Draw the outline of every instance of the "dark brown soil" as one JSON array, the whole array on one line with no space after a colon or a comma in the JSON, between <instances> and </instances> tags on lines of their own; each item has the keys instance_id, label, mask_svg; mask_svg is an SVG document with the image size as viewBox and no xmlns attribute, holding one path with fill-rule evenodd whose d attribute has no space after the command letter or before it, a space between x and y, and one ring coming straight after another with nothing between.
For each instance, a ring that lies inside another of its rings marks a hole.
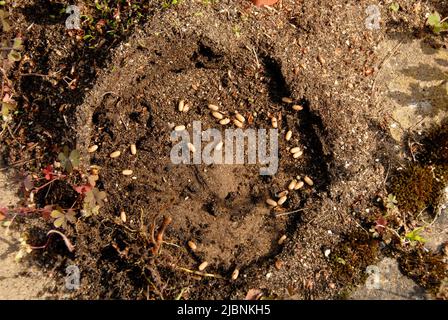
<instances>
[{"instance_id":1,"label":"dark brown soil","mask_svg":"<svg viewBox=\"0 0 448 320\"><path fill-rule=\"evenodd\" d=\"M115 37L97 35L91 46L64 30L65 15L57 15L63 6L59 3L44 4L30 0L13 9L15 32L21 32L26 39L26 53L19 65L8 70L17 92L20 111L15 137L8 138L4 152L10 165L17 165L28 171L38 170L55 161L64 144L78 149L83 157L80 172L86 173L90 165L100 166L98 188L107 192L107 201L98 215L81 219L64 232L76 246L75 253L68 254L60 241L47 248L41 260L63 270L67 264L77 264L81 270L82 284L74 296L78 298L171 299L212 299L243 298L250 288L259 288L268 298L321 299L336 298L362 280L366 267L378 260L378 241L365 238L372 223L368 209L374 207L372 198L387 196L385 182L386 172L395 156L385 141L387 120L382 109L372 99L374 75L370 72L381 65L374 49L380 40L418 31L425 33L424 16L403 0L400 13L392 16L385 5L381 30L370 31L364 27L365 9L372 1L285 1L274 9L253 7L249 1L183 2L165 9L157 2L144 7L145 17L137 26L125 28ZM191 133L192 121L201 121L203 130L220 127L207 108L208 103L218 104L228 115L237 110L249 120L245 128L271 128L271 116L279 117L279 170L275 176L259 176L259 165L173 165L170 160L170 134L174 125L184 124ZM289 182L297 175L311 177L315 183L290 194L282 210L270 210L264 201L286 189ZM63 204L70 207L78 195L61 183L41 191L38 205ZM164 216L172 219L165 233L161 250L155 255L150 233L162 224ZM52 223L42 220L25 220L33 226L34 241L42 243ZM286 148L300 145L305 155L296 161ZM294 111L282 97L290 97L305 108L301 111ZM182 98L191 106L188 113L177 112L177 104ZM190 273L204 261L208 262L207 275ZM422 1L422 7L443 12L438 2ZM238 280L229 280L235 267L241 271ZM135 142L138 152L136 156L130 155L129 146ZM288 130L295 132L290 143L283 138ZM118 149L123 154L114 160L108 155ZM193 252L186 244L192 239L198 248ZM86 149L94 144L100 147L90 155ZM89 12L95 10L80 0L81 7ZM133 169L131 177L122 175L123 169ZM277 244L281 235L288 235L285 244ZM342 268L334 258L342 258L347 264ZM126 212L126 223L120 220L121 211ZM324 253L328 248L333 253L327 258ZM77 80L68 84L64 76Z\"/></svg>"}]
</instances>

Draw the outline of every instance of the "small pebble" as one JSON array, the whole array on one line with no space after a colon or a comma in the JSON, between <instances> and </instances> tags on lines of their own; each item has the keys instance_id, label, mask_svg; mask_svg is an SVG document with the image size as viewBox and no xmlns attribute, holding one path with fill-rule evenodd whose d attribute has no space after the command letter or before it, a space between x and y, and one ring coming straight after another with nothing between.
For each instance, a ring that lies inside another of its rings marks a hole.
<instances>
[{"instance_id":1,"label":"small pebble","mask_svg":"<svg viewBox=\"0 0 448 320\"><path fill-rule=\"evenodd\" d=\"M186 129L185 125L179 125L175 127L174 130L177 131L184 131Z\"/></svg>"},{"instance_id":2,"label":"small pebble","mask_svg":"<svg viewBox=\"0 0 448 320\"><path fill-rule=\"evenodd\" d=\"M278 121L276 117L272 117L271 119L271 123L273 128L278 128Z\"/></svg>"},{"instance_id":3,"label":"small pebble","mask_svg":"<svg viewBox=\"0 0 448 320\"><path fill-rule=\"evenodd\" d=\"M290 141L291 137L292 139L292 134L293 134L291 130L289 130L286 134L285 139L287 140L285 141Z\"/></svg>"},{"instance_id":4,"label":"small pebble","mask_svg":"<svg viewBox=\"0 0 448 320\"><path fill-rule=\"evenodd\" d=\"M291 98L287 97L283 97L282 100L284 103L292 103L293 101Z\"/></svg>"},{"instance_id":5,"label":"small pebble","mask_svg":"<svg viewBox=\"0 0 448 320\"><path fill-rule=\"evenodd\" d=\"M230 119L229 118L225 118L221 120L218 122L222 125L226 125L230 123Z\"/></svg>"},{"instance_id":6,"label":"small pebble","mask_svg":"<svg viewBox=\"0 0 448 320\"><path fill-rule=\"evenodd\" d=\"M231 278L232 280L236 280L238 278L239 274L239 270L237 269L235 269L232 273Z\"/></svg>"},{"instance_id":7,"label":"small pebble","mask_svg":"<svg viewBox=\"0 0 448 320\"><path fill-rule=\"evenodd\" d=\"M267 198L266 203L270 206L276 207L278 205L276 201L272 199L268 199Z\"/></svg>"},{"instance_id":8,"label":"small pebble","mask_svg":"<svg viewBox=\"0 0 448 320\"><path fill-rule=\"evenodd\" d=\"M197 249L197 245L192 241L191 240L187 242L189 248L194 251Z\"/></svg>"},{"instance_id":9,"label":"small pebble","mask_svg":"<svg viewBox=\"0 0 448 320\"><path fill-rule=\"evenodd\" d=\"M278 243L280 245L282 245L285 241L287 238L287 236L285 235L283 235L279 238Z\"/></svg>"},{"instance_id":10,"label":"small pebble","mask_svg":"<svg viewBox=\"0 0 448 320\"><path fill-rule=\"evenodd\" d=\"M314 184L313 180L311 178L307 176L305 176L304 178L305 184L306 182L309 186L313 186Z\"/></svg>"},{"instance_id":11,"label":"small pebble","mask_svg":"<svg viewBox=\"0 0 448 320\"><path fill-rule=\"evenodd\" d=\"M110 155L111 158L116 158L120 156L121 155L121 151L114 151L116 152L112 152Z\"/></svg>"},{"instance_id":12,"label":"small pebble","mask_svg":"<svg viewBox=\"0 0 448 320\"><path fill-rule=\"evenodd\" d=\"M133 173L133 171L129 169L125 169L127 170L123 170L122 173L123 175L128 176L132 175Z\"/></svg>"},{"instance_id":13,"label":"small pebble","mask_svg":"<svg viewBox=\"0 0 448 320\"><path fill-rule=\"evenodd\" d=\"M135 144L131 144L130 147L131 153L132 155L136 155L137 151L137 149Z\"/></svg>"},{"instance_id":14,"label":"small pebble","mask_svg":"<svg viewBox=\"0 0 448 320\"><path fill-rule=\"evenodd\" d=\"M98 148L98 145L93 145L88 148L88 152L91 153L95 152Z\"/></svg>"},{"instance_id":15,"label":"small pebble","mask_svg":"<svg viewBox=\"0 0 448 320\"><path fill-rule=\"evenodd\" d=\"M280 270L282 268L283 264L284 263L280 260L276 260L274 265L277 270Z\"/></svg>"},{"instance_id":16,"label":"small pebble","mask_svg":"<svg viewBox=\"0 0 448 320\"><path fill-rule=\"evenodd\" d=\"M209 104L208 107L210 110L214 111L218 111L219 109L219 107L218 106L213 104Z\"/></svg>"},{"instance_id":17,"label":"small pebble","mask_svg":"<svg viewBox=\"0 0 448 320\"><path fill-rule=\"evenodd\" d=\"M123 211L120 212L120 217L122 221L123 222L125 223L127 219L126 215L127 214Z\"/></svg>"},{"instance_id":18,"label":"small pebble","mask_svg":"<svg viewBox=\"0 0 448 320\"><path fill-rule=\"evenodd\" d=\"M198 268L199 271L202 271L206 269L208 265L208 262L205 261L201 263Z\"/></svg>"},{"instance_id":19,"label":"small pebble","mask_svg":"<svg viewBox=\"0 0 448 320\"><path fill-rule=\"evenodd\" d=\"M213 117L214 117L219 120L223 119L224 117L222 113L221 115L221 113L217 111L213 111L212 113Z\"/></svg>"},{"instance_id":20,"label":"small pebble","mask_svg":"<svg viewBox=\"0 0 448 320\"><path fill-rule=\"evenodd\" d=\"M318 57L318 61L323 65L325 64L325 61L323 57L319 55Z\"/></svg>"},{"instance_id":21,"label":"small pebble","mask_svg":"<svg viewBox=\"0 0 448 320\"><path fill-rule=\"evenodd\" d=\"M331 252L331 250L330 249L326 249L324 252L325 257L327 257L328 258Z\"/></svg>"}]
</instances>

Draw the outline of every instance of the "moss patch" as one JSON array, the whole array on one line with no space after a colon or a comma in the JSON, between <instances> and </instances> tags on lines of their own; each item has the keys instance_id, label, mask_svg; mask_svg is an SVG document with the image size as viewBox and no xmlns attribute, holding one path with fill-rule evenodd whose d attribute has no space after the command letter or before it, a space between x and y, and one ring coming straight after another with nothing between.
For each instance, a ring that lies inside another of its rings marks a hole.
<instances>
[{"instance_id":1,"label":"moss patch","mask_svg":"<svg viewBox=\"0 0 448 320\"><path fill-rule=\"evenodd\" d=\"M416 215L417 214L426 207L431 208L437 205L437 201L444 187L443 181L440 177L441 170L433 166L426 166L418 164L410 167L400 172L391 178L390 189L390 193L394 194L398 202L399 210Z\"/></svg>"},{"instance_id":2,"label":"moss patch","mask_svg":"<svg viewBox=\"0 0 448 320\"><path fill-rule=\"evenodd\" d=\"M407 276L412 279L418 284L429 291L431 294L437 295L442 284L445 279L448 279L448 265L445 260L446 259L442 254L436 253L428 253L423 251L423 249L419 248L405 254L401 255L398 259L401 271Z\"/></svg>"},{"instance_id":3,"label":"moss patch","mask_svg":"<svg viewBox=\"0 0 448 320\"><path fill-rule=\"evenodd\" d=\"M366 280L367 275L365 272L367 266L374 264L378 259L379 246L378 241L371 238L368 234L361 232L355 232L344 237L345 239L335 251L330 256L330 264L336 281L341 285L351 287Z\"/></svg>"}]
</instances>

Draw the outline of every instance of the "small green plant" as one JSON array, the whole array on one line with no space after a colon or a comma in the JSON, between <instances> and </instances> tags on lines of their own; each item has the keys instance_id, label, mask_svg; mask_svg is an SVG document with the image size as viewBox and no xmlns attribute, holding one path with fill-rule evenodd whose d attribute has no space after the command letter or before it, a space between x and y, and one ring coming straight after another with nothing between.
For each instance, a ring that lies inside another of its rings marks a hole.
<instances>
[{"instance_id":1,"label":"small green plant","mask_svg":"<svg viewBox=\"0 0 448 320\"><path fill-rule=\"evenodd\" d=\"M411 231L405 235L405 240L409 241L411 244L415 244L417 242L422 244L426 242L426 239L425 239L420 235L421 231L425 228L421 227L419 228L417 228Z\"/></svg>"},{"instance_id":2,"label":"small green plant","mask_svg":"<svg viewBox=\"0 0 448 320\"><path fill-rule=\"evenodd\" d=\"M3 101L1 103L1 113L3 121L6 123L11 120L11 113L15 110L16 106L15 104Z\"/></svg>"},{"instance_id":3,"label":"small green plant","mask_svg":"<svg viewBox=\"0 0 448 320\"><path fill-rule=\"evenodd\" d=\"M100 208L104 206L104 201L106 198L106 192L102 191L100 191L96 188L93 188L85 193L85 196L83 206L83 214L85 217L89 217L89 216L98 214Z\"/></svg>"},{"instance_id":4,"label":"small green plant","mask_svg":"<svg viewBox=\"0 0 448 320\"><path fill-rule=\"evenodd\" d=\"M59 153L58 158L61 164L61 166L67 173L71 173L74 169L78 167L80 158L80 155L78 150L72 150L69 154L69 150L67 146L65 146L63 150L63 152Z\"/></svg>"},{"instance_id":5,"label":"small green plant","mask_svg":"<svg viewBox=\"0 0 448 320\"><path fill-rule=\"evenodd\" d=\"M8 17L9 19L9 13L3 10L0 10L0 23L2 27L3 32L7 32L11 29L10 24Z\"/></svg>"},{"instance_id":6,"label":"small green plant","mask_svg":"<svg viewBox=\"0 0 448 320\"><path fill-rule=\"evenodd\" d=\"M429 16L427 20L427 25L431 26L434 33L437 34L448 31L448 22L446 21L448 17L441 19L441 15L437 12L435 12Z\"/></svg>"},{"instance_id":7,"label":"small green plant","mask_svg":"<svg viewBox=\"0 0 448 320\"><path fill-rule=\"evenodd\" d=\"M20 52L23 48L23 42L21 38L16 38L13 40L13 44L11 49L8 55L8 60L12 62L16 62L21 60L22 57Z\"/></svg>"},{"instance_id":8,"label":"small green plant","mask_svg":"<svg viewBox=\"0 0 448 320\"><path fill-rule=\"evenodd\" d=\"M15 62L20 61L22 57L20 52L23 48L23 40L18 37L13 40L11 47L8 42L9 41L3 41L2 40L0 49L2 52L2 57L6 57L10 62ZM7 55L5 53L6 51Z\"/></svg>"},{"instance_id":9,"label":"small green plant","mask_svg":"<svg viewBox=\"0 0 448 320\"><path fill-rule=\"evenodd\" d=\"M235 25L232 29L233 32L238 39L241 35L241 28L237 25Z\"/></svg>"},{"instance_id":10,"label":"small green plant","mask_svg":"<svg viewBox=\"0 0 448 320\"><path fill-rule=\"evenodd\" d=\"M51 213L51 217L55 219L53 223L56 228L60 228L67 229L68 222L73 224L77 221L76 215L76 211L72 209L69 209L65 211L59 208L57 209L52 211Z\"/></svg>"},{"instance_id":11,"label":"small green plant","mask_svg":"<svg viewBox=\"0 0 448 320\"><path fill-rule=\"evenodd\" d=\"M162 7L165 9L167 9L174 5L176 5L180 3L180 0L167 0L162 3Z\"/></svg>"},{"instance_id":12,"label":"small green plant","mask_svg":"<svg viewBox=\"0 0 448 320\"><path fill-rule=\"evenodd\" d=\"M396 198L397 197L392 194L389 194L385 202L386 202L385 204L386 208L391 209L395 209L398 202Z\"/></svg>"},{"instance_id":13,"label":"small green plant","mask_svg":"<svg viewBox=\"0 0 448 320\"><path fill-rule=\"evenodd\" d=\"M389 8L392 12L396 12L395 13L399 11L400 7L398 3L395 2L393 3L389 6Z\"/></svg>"}]
</instances>

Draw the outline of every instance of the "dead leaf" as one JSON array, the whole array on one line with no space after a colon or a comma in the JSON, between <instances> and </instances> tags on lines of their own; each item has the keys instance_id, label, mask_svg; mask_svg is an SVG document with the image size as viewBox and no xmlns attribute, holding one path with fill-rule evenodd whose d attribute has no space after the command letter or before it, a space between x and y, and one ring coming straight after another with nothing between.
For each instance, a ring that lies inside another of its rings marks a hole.
<instances>
[{"instance_id":1,"label":"dead leaf","mask_svg":"<svg viewBox=\"0 0 448 320\"><path fill-rule=\"evenodd\" d=\"M253 0L251 1L255 4L253 5L260 6L267 5L269 6L274 4L278 2L278 0Z\"/></svg>"},{"instance_id":2,"label":"dead leaf","mask_svg":"<svg viewBox=\"0 0 448 320\"><path fill-rule=\"evenodd\" d=\"M263 293L261 290L257 289L250 289L247 294L245 298L245 300L258 300L262 297Z\"/></svg>"}]
</instances>

